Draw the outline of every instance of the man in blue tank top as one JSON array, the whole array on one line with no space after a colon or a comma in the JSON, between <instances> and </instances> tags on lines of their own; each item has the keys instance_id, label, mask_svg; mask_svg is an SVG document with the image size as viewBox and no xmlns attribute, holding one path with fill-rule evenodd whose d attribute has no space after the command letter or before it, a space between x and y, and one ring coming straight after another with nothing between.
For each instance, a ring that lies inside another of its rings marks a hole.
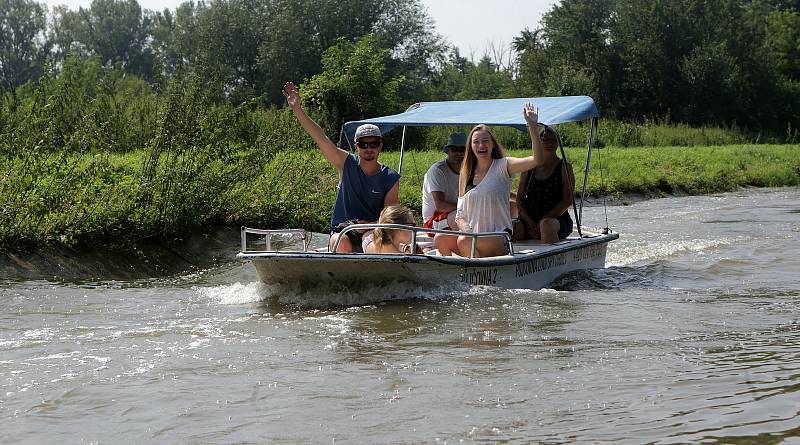
<instances>
[{"instance_id":1,"label":"man in blue tank top","mask_svg":"<svg viewBox=\"0 0 800 445\"><path fill-rule=\"evenodd\" d=\"M383 207L398 204L400 174L378 162L378 156L383 147L383 140L379 129L376 125L366 124L358 127L355 136L357 155L353 155L335 145L325 134L321 127L316 123L302 110L300 98L296 86L291 82L287 82L282 90L290 108L301 125L318 146L326 160L340 172L340 181L331 221L329 246L331 250L340 236L339 232L348 222L367 223L376 223ZM361 233L350 231L339 241L338 252L362 252Z\"/></svg>"}]
</instances>

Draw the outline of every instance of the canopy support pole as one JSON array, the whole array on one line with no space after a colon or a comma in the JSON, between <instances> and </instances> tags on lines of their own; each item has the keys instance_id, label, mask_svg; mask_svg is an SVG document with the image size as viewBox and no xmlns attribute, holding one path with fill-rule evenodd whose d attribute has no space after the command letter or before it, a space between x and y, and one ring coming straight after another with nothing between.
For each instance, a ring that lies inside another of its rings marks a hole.
<instances>
[{"instance_id":1,"label":"canopy support pole","mask_svg":"<svg viewBox=\"0 0 800 445\"><path fill-rule=\"evenodd\" d=\"M402 170L404 154L404 150L406 131L407 126L403 126L402 136L401 138L400 157L398 169L398 174L402 176Z\"/></svg>"},{"instance_id":2,"label":"canopy support pole","mask_svg":"<svg viewBox=\"0 0 800 445\"><path fill-rule=\"evenodd\" d=\"M594 138L596 133L598 120L597 117L592 117L591 122L588 143L587 157L584 174L584 180L580 203L580 210L578 214L577 221L578 230L580 235L580 230L583 207L585 202L588 179L590 168L592 150Z\"/></svg>"},{"instance_id":3,"label":"canopy support pole","mask_svg":"<svg viewBox=\"0 0 800 445\"><path fill-rule=\"evenodd\" d=\"M575 185L573 177L571 181L569 177L568 179L570 191L573 197L572 202L573 213L575 214L576 228L578 234L582 239L581 222L580 224L581 219L577 209L574 197L574 191ZM568 161L560 136L554 128L544 125L545 127L551 130L556 133L559 147L563 161L566 163Z\"/></svg>"}]
</instances>

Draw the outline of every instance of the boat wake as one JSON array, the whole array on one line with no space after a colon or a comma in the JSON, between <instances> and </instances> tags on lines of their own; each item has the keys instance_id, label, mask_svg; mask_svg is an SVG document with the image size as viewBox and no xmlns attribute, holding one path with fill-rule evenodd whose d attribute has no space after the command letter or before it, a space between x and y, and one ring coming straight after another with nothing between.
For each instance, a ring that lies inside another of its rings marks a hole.
<instances>
[{"instance_id":1,"label":"boat wake","mask_svg":"<svg viewBox=\"0 0 800 445\"><path fill-rule=\"evenodd\" d=\"M256 303L265 299L263 295L265 285L259 282L253 282L245 284L238 282L232 284L220 285L208 287L195 286L191 288L201 296L225 305L239 305L243 304Z\"/></svg>"},{"instance_id":2,"label":"boat wake","mask_svg":"<svg viewBox=\"0 0 800 445\"><path fill-rule=\"evenodd\" d=\"M677 273L676 265L666 261L659 261L654 263L640 266L618 266L601 269L578 270L561 276L548 287L559 291L604 290L640 288L657 288L670 287L665 281Z\"/></svg>"},{"instance_id":3,"label":"boat wake","mask_svg":"<svg viewBox=\"0 0 800 445\"><path fill-rule=\"evenodd\" d=\"M469 285L458 283L448 283L440 285L421 285L404 282L390 282L377 287L370 286L354 288L323 286L313 286L294 284L278 284L268 285L261 282L253 282L245 284L238 283L208 287L194 287L195 292L222 305L237 305L255 303L266 301L299 308L320 308L332 306L355 306L375 304L380 302L416 299L436 301L462 295L470 289Z\"/></svg>"},{"instance_id":4,"label":"boat wake","mask_svg":"<svg viewBox=\"0 0 800 445\"><path fill-rule=\"evenodd\" d=\"M744 237L731 237L733 238L710 239L670 240L658 241L650 238L637 241L628 241L623 246L610 244L606 262L610 266L628 266L647 261L651 261L689 254L693 254L719 249L730 245L741 244L748 240Z\"/></svg>"}]
</instances>

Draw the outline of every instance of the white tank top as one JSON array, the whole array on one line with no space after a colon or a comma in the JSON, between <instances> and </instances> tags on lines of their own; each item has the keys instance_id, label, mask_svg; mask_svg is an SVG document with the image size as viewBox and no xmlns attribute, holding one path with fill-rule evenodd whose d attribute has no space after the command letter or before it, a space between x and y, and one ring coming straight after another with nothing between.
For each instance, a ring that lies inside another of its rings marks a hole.
<instances>
[{"instance_id":1,"label":"white tank top","mask_svg":"<svg viewBox=\"0 0 800 445\"><path fill-rule=\"evenodd\" d=\"M458 199L456 218L460 231L476 233L481 232L496 232L510 229L512 225L510 214L510 190L512 179L507 170L507 158L503 157L499 159L494 159L486 175L477 186Z\"/></svg>"}]
</instances>

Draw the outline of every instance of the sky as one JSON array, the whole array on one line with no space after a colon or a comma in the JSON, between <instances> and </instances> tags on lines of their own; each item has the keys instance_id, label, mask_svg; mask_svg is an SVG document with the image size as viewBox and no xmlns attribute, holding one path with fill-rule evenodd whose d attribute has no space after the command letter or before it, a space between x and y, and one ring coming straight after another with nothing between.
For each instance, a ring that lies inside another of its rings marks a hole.
<instances>
[{"instance_id":1,"label":"sky","mask_svg":"<svg viewBox=\"0 0 800 445\"><path fill-rule=\"evenodd\" d=\"M493 47L500 49L508 48L514 38L525 28L535 29L543 14L549 10L556 1L552 0L420 0L427 9L429 16L435 21L437 32L445 37L445 39L456 46L463 57L478 59ZM144 9L159 10L166 8L174 9L185 0L137 0ZM62 3L72 9L91 5L91 0L45 0L49 7Z\"/></svg>"}]
</instances>

